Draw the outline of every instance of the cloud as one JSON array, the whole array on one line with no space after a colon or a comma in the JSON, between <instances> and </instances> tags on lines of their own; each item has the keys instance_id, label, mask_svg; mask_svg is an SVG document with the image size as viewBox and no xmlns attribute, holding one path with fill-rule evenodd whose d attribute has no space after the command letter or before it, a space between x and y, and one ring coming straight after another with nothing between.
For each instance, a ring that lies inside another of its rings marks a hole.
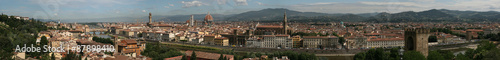
<instances>
[{"instance_id":1,"label":"cloud","mask_svg":"<svg viewBox=\"0 0 500 60\"><path fill-rule=\"evenodd\" d=\"M222 5L227 3L227 0L216 0L219 5Z\"/></svg>"},{"instance_id":2,"label":"cloud","mask_svg":"<svg viewBox=\"0 0 500 60\"><path fill-rule=\"evenodd\" d=\"M336 2L318 2L320 3L316 3L306 4L307 5L320 5L333 4L338 3Z\"/></svg>"},{"instance_id":3,"label":"cloud","mask_svg":"<svg viewBox=\"0 0 500 60\"><path fill-rule=\"evenodd\" d=\"M200 1L190 1L192 2L181 1L182 4L184 4L184 6L182 6L183 8L196 7L205 5L209 5L204 3L203 3Z\"/></svg>"},{"instance_id":4,"label":"cloud","mask_svg":"<svg viewBox=\"0 0 500 60\"><path fill-rule=\"evenodd\" d=\"M146 12L146 10L142 10L142 12Z\"/></svg>"},{"instance_id":5,"label":"cloud","mask_svg":"<svg viewBox=\"0 0 500 60\"><path fill-rule=\"evenodd\" d=\"M424 5L417 4L413 2L358 2L362 4L373 5L392 5L407 6L416 6L419 7Z\"/></svg>"},{"instance_id":6,"label":"cloud","mask_svg":"<svg viewBox=\"0 0 500 60\"><path fill-rule=\"evenodd\" d=\"M169 6L174 6L174 4L172 4L168 3Z\"/></svg>"},{"instance_id":7,"label":"cloud","mask_svg":"<svg viewBox=\"0 0 500 60\"><path fill-rule=\"evenodd\" d=\"M237 6L248 5L247 2L247 0L234 0Z\"/></svg>"},{"instance_id":8,"label":"cloud","mask_svg":"<svg viewBox=\"0 0 500 60\"><path fill-rule=\"evenodd\" d=\"M435 0L412 0L410 1L422 2L435 2Z\"/></svg>"},{"instance_id":9,"label":"cloud","mask_svg":"<svg viewBox=\"0 0 500 60\"><path fill-rule=\"evenodd\" d=\"M255 2L259 5L266 5L260 2Z\"/></svg>"}]
</instances>

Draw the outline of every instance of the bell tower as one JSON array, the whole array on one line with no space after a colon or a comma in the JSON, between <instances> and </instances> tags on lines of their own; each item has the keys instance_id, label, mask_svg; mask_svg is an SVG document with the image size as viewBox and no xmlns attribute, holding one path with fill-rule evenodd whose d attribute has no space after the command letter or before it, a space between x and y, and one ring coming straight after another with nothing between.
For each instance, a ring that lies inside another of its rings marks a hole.
<instances>
[{"instance_id":1,"label":"bell tower","mask_svg":"<svg viewBox=\"0 0 500 60\"><path fill-rule=\"evenodd\" d=\"M152 22L152 15L150 11L149 16L149 24L153 23Z\"/></svg>"},{"instance_id":2,"label":"bell tower","mask_svg":"<svg viewBox=\"0 0 500 60\"><path fill-rule=\"evenodd\" d=\"M284 31L283 31L286 36L287 32L287 25L288 27L287 20L286 11L285 11L284 15L283 26L282 24L283 28Z\"/></svg>"},{"instance_id":3,"label":"bell tower","mask_svg":"<svg viewBox=\"0 0 500 60\"><path fill-rule=\"evenodd\" d=\"M421 53L425 56L428 56L428 38L431 34L429 33L431 33L429 29L419 28L407 28L403 31L405 31L404 35L405 41L405 48L404 46L405 51L417 51Z\"/></svg>"}]
</instances>

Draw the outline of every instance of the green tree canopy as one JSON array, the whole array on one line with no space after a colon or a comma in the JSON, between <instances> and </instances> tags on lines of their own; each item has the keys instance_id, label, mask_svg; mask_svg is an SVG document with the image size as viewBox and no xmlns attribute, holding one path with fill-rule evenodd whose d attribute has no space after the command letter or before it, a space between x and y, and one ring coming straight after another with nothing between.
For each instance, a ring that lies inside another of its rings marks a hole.
<instances>
[{"instance_id":1,"label":"green tree canopy","mask_svg":"<svg viewBox=\"0 0 500 60\"><path fill-rule=\"evenodd\" d=\"M420 53L421 52L413 51L406 51L403 55L403 59L406 60L426 60L425 56Z\"/></svg>"},{"instance_id":2,"label":"green tree canopy","mask_svg":"<svg viewBox=\"0 0 500 60\"><path fill-rule=\"evenodd\" d=\"M190 59L193 60L197 60L197 57L195 51L193 51Z\"/></svg>"},{"instance_id":3,"label":"green tree canopy","mask_svg":"<svg viewBox=\"0 0 500 60\"><path fill-rule=\"evenodd\" d=\"M429 55L427 56L427 60L445 60L445 59L439 52L435 51L433 51L429 52Z\"/></svg>"}]
</instances>

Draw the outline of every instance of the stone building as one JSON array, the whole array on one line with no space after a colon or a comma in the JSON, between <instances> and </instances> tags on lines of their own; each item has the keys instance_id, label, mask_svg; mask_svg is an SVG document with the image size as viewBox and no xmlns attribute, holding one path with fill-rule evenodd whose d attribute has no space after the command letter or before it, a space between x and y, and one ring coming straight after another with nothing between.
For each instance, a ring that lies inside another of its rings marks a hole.
<instances>
[{"instance_id":1,"label":"stone building","mask_svg":"<svg viewBox=\"0 0 500 60\"><path fill-rule=\"evenodd\" d=\"M430 31L429 29L417 28L406 28L405 31L404 35L405 37L405 51L416 51L421 52L424 56L428 56L428 39L431 34L430 35Z\"/></svg>"},{"instance_id":2,"label":"stone building","mask_svg":"<svg viewBox=\"0 0 500 60\"><path fill-rule=\"evenodd\" d=\"M259 36L262 37L262 44L261 48L292 48L293 43L294 42L290 40L292 39L288 39L289 37L289 35L263 35Z\"/></svg>"}]
</instances>

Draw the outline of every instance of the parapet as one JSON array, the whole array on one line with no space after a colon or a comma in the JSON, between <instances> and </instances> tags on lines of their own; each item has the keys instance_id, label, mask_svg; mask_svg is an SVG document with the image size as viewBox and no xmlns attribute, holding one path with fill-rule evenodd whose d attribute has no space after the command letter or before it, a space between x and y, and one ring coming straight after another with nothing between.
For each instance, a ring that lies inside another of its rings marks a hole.
<instances>
[{"instance_id":1,"label":"parapet","mask_svg":"<svg viewBox=\"0 0 500 60\"><path fill-rule=\"evenodd\" d=\"M431 29L421 28L405 28L404 32L405 30L405 34L407 32L413 32L418 34L423 33L431 33L430 30Z\"/></svg>"}]
</instances>

